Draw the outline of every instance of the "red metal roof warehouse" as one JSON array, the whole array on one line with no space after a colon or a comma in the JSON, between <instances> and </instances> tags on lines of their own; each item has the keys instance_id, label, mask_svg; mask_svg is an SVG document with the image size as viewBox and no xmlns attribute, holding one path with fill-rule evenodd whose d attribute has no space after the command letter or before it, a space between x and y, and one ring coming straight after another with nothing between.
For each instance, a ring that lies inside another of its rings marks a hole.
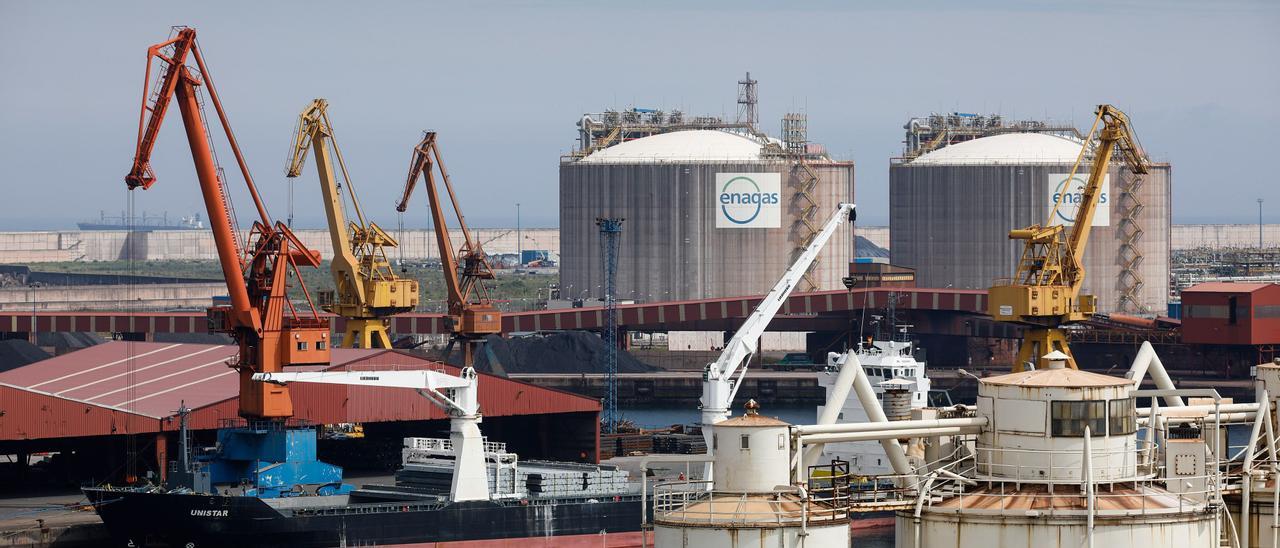
<instances>
[{"instance_id":1,"label":"red metal roof warehouse","mask_svg":"<svg viewBox=\"0 0 1280 548\"><path fill-rule=\"evenodd\" d=\"M0 441L79 437L171 431L179 428L175 412L183 403L192 410L189 416L191 429L217 429L220 420L237 418L238 376L225 364L237 352L234 346L114 341L0 373ZM446 419L446 414L412 390L295 383L291 388L296 417L316 423L414 421ZM482 413L488 417L601 411L598 400L481 373L480 400ZM406 353L388 350L332 349L332 365L310 370L436 369L455 374L459 369Z\"/></svg>"}]
</instances>

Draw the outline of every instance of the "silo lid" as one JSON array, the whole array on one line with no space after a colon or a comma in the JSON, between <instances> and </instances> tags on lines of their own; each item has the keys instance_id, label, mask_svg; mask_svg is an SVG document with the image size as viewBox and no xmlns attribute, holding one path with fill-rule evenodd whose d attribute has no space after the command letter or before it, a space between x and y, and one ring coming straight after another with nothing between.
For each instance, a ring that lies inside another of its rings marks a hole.
<instances>
[{"instance_id":1,"label":"silo lid","mask_svg":"<svg viewBox=\"0 0 1280 548\"><path fill-rule=\"evenodd\" d=\"M1040 370L1020 372L979 379L982 384L1033 387L1098 387L1132 385L1133 381L1127 379L1090 372L1072 369L1040 369Z\"/></svg>"},{"instance_id":2,"label":"silo lid","mask_svg":"<svg viewBox=\"0 0 1280 548\"><path fill-rule=\"evenodd\" d=\"M1076 139L1045 133L1004 133L975 139L947 146L922 155L911 161L907 165L990 165L1013 164L1073 164L1081 153L1082 142Z\"/></svg>"},{"instance_id":3,"label":"silo lid","mask_svg":"<svg viewBox=\"0 0 1280 548\"><path fill-rule=\"evenodd\" d=\"M653 135L621 143L595 152L579 161L585 163L675 162L680 161L757 161L761 159L761 142L744 135L727 131L698 129L678 131Z\"/></svg>"},{"instance_id":4,"label":"silo lid","mask_svg":"<svg viewBox=\"0 0 1280 548\"><path fill-rule=\"evenodd\" d=\"M714 427L767 427L790 426L790 424L776 418L758 415L742 415L725 420L715 424Z\"/></svg>"}]
</instances>

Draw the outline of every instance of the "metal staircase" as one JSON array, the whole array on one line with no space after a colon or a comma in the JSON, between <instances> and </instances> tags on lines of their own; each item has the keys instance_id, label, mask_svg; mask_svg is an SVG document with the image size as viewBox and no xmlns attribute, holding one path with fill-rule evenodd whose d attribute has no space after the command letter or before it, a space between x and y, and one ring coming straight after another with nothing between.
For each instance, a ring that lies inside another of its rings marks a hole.
<instances>
[{"instance_id":1,"label":"metal staircase","mask_svg":"<svg viewBox=\"0 0 1280 548\"><path fill-rule=\"evenodd\" d=\"M1119 311L1130 313L1146 313L1151 311L1144 303L1140 295L1144 282L1139 271L1144 258L1139 244L1145 230L1137 220L1144 207L1137 195L1144 181L1141 175L1121 170L1121 195L1119 204L1121 212L1121 219L1118 225L1118 230L1122 240L1119 251L1119 256L1122 263L1119 278L1119 286L1120 294L1117 306Z\"/></svg>"}]
</instances>

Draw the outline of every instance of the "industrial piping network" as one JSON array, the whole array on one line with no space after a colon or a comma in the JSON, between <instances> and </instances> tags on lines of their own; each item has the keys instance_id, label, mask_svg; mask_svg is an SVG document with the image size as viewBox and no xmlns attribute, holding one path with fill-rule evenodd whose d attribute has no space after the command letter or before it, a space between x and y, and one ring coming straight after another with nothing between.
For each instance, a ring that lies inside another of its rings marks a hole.
<instances>
[{"instance_id":1,"label":"industrial piping network","mask_svg":"<svg viewBox=\"0 0 1280 548\"><path fill-rule=\"evenodd\" d=\"M987 425L987 418L981 417L922 420L888 421L865 372L853 352L829 354L828 362L839 366L839 374L817 424L793 426L793 435L798 443L793 462L793 469L797 479L803 479L804 471L815 462L826 443L880 440L895 474L905 476L915 472L902 448L896 440L901 438L976 434ZM1156 386L1155 395L1163 397L1166 405L1186 410L1202 411L1225 420L1253 420L1260 404L1224 404L1187 406L1179 395L1172 393L1176 388L1150 343L1144 342L1125 376L1138 389L1149 372ZM869 422L836 424L835 421L849 394L851 387L868 415ZM1159 414L1150 408L1138 408L1139 416Z\"/></svg>"},{"instance_id":2,"label":"industrial piping network","mask_svg":"<svg viewBox=\"0 0 1280 548\"><path fill-rule=\"evenodd\" d=\"M478 375L472 367L464 367L458 376L427 370L397 371L280 372L255 374L252 380L280 385L294 382L401 388L411 388L448 413L451 420L451 440L455 458L451 489L451 500L456 501L490 500L484 444L479 426L482 421L478 400Z\"/></svg>"},{"instance_id":3,"label":"industrial piping network","mask_svg":"<svg viewBox=\"0 0 1280 548\"><path fill-rule=\"evenodd\" d=\"M759 339L775 315L804 276L819 253L834 234L838 226L847 218L852 223L856 218L856 206L851 203L841 203L805 250L785 272L726 345L717 360L705 366L703 380L703 393L700 401L702 430L709 454L714 454L714 425L729 418L731 405L752 358L758 350ZM709 463L703 479L710 480L712 471Z\"/></svg>"}]
</instances>

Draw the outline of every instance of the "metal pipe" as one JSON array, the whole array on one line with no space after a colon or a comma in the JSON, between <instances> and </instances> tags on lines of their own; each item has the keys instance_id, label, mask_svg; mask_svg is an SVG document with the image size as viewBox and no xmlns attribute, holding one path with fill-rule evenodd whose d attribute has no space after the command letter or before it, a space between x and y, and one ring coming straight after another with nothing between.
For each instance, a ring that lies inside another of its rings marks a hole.
<instances>
[{"instance_id":1,"label":"metal pipe","mask_svg":"<svg viewBox=\"0 0 1280 548\"><path fill-rule=\"evenodd\" d=\"M879 423L848 423L824 425L799 425L792 428L803 436L818 434L851 433L910 429L956 427L980 427L988 425L988 419L984 417L969 417L967 418L935 419L909 420L905 421L892 421L887 424Z\"/></svg>"},{"instance_id":2,"label":"metal pipe","mask_svg":"<svg viewBox=\"0 0 1280 548\"><path fill-rule=\"evenodd\" d=\"M1256 412L1262 405L1258 403L1236 403L1234 404L1223 404L1216 407L1218 411L1227 413L1246 412ZM1189 412L1211 412L1215 410L1215 406L1210 404L1204 405L1185 405L1178 408L1178 413ZM1141 407L1137 409L1137 415L1140 417L1151 415L1151 408Z\"/></svg>"},{"instance_id":3,"label":"metal pipe","mask_svg":"<svg viewBox=\"0 0 1280 548\"><path fill-rule=\"evenodd\" d=\"M849 393L855 380L858 369L848 365L849 361L858 361L856 355L851 351L841 355L835 360L835 364L839 366L839 372L828 397L822 413L818 418L816 425L830 425L835 423L848 398ZM803 451L803 464L799 471L803 473L818 460L825 444L814 444ZM832 361L829 353L828 362ZM808 479L797 476L800 480Z\"/></svg>"},{"instance_id":4,"label":"metal pipe","mask_svg":"<svg viewBox=\"0 0 1280 548\"><path fill-rule=\"evenodd\" d=\"M855 359L849 363L856 369L856 375L853 386L855 393L867 414L869 422L887 423L889 422L859 361ZM912 473L911 467L901 446L893 438L885 438L879 440L895 473L899 475L908 475Z\"/></svg>"},{"instance_id":5,"label":"metal pipe","mask_svg":"<svg viewBox=\"0 0 1280 548\"><path fill-rule=\"evenodd\" d=\"M1265 414L1255 413L1255 418L1250 432L1250 436L1245 448L1242 470L1241 503L1241 546L1245 547L1249 546L1251 528L1249 518L1251 513L1250 502L1252 487L1252 471L1254 451L1262 428Z\"/></svg>"},{"instance_id":6,"label":"metal pipe","mask_svg":"<svg viewBox=\"0 0 1280 548\"><path fill-rule=\"evenodd\" d=\"M1164 390L1172 390L1176 388L1150 342L1144 340L1129 370L1124 377L1134 382L1134 389L1140 388L1146 374L1150 372L1157 388ZM1185 405L1181 397L1176 395L1164 395L1166 405L1180 407Z\"/></svg>"},{"instance_id":7,"label":"metal pipe","mask_svg":"<svg viewBox=\"0 0 1280 548\"><path fill-rule=\"evenodd\" d=\"M1262 410L1264 417L1264 425L1268 443L1267 448L1269 461L1273 463L1280 462L1277 458L1277 452L1275 444L1276 438L1276 430L1272 418L1268 402L1268 407Z\"/></svg>"},{"instance_id":8,"label":"metal pipe","mask_svg":"<svg viewBox=\"0 0 1280 548\"><path fill-rule=\"evenodd\" d=\"M1087 509L1087 539L1089 548L1094 548L1094 499L1092 475L1091 432L1087 424L1084 429L1083 460L1083 474L1085 482L1085 486Z\"/></svg>"},{"instance_id":9,"label":"metal pipe","mask_svg":"<svg viewBox=\"0 0 1280 548\"><path fill-rule=\"evenodd\" d=\"M943 436L967 434L975 434L980 431L980 427L942 427L940 428L928 428L846 433L814 434L800 437L802 443L807 444L865 441L893 442L896 447L896 439L901 438Z\"/></svg>"},{"instance_id":10,"label":"metal pipe","mask_svg":"<svg viewBox=\"0 0 1280 548\"><path fill-rule=\"evenodd\" d=\"M1232 423L1240 423L1253 421L1258 413L1252 412L1238 412L1236 413L1226 413L1217 415L1210 413L1202 417L1187 417L1169 416L1161 414L1156 420L1160 424L1167 424L1170 422L1189 421L1198 420L1202 418L1206 420L1216 418L1221 422ZM1142 417L1137 420L1140 425L1150 423L1151 419L1147 417Z\"/></svg>"},{"instance_id":11,"label":"metal pipe","mask_svg":"<svg viewBox=\"0 0 1280 548\"><path fill-rule=\"evenodd\" d=\"M1269 407L1270 399L1264 399L1268 406L1267 410L1264 414L1264 421L1268 447L1268 455L1271 465L1272 481L1273 485L1272 518L1271 530L1272 534L1272 548L1280 548L1280 511L1280 462L1276 460L1275 440L1275 429Z\"/></svg>"}]
</instances>

